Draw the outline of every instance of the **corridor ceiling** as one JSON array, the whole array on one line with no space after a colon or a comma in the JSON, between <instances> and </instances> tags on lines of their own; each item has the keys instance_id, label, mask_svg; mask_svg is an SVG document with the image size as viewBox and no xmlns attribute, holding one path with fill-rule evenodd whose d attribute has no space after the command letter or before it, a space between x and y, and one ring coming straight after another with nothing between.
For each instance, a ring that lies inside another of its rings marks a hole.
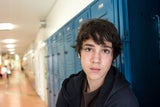
<instances>
[{"instance_id":1,"label":"corridor ceiling","mask_svg":"<svg viewBox=\"0 0 160 107\"><path fill-rule=\"evenodd\" d=\"M0 0L0 23L11 23L15 25L15 28L12 30L8 30L0 31L0 53L4 53L8 52L8 50L5 45L7 44L1 42L4 39L16 39L17 41L15 44L15 53L22 55L23 55L25 51L35 39L35 38L40 27L40 21L45 19L51 10L56 1L57 0Z\"/></svg>"}]
</instances>

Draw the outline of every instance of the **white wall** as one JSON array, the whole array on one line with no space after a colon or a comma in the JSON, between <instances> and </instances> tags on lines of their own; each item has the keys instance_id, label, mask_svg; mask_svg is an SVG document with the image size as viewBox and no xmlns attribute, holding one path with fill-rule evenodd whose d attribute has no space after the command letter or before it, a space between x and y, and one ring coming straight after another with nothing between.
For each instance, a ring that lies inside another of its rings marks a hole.
<instances>
[{"instance_id":1,"label":"white wall","mask_svg":"<svg viewBox=\"0 0 160 107\"><path fill-rule=\"evenodd\" d=\"M57 0L52 10L46 19L47 23L47 26L45 30L46 34L46 38L48 38L50 36L66 23L75 16L83 9L94 0Z\"/></svg>"}]
</instances>

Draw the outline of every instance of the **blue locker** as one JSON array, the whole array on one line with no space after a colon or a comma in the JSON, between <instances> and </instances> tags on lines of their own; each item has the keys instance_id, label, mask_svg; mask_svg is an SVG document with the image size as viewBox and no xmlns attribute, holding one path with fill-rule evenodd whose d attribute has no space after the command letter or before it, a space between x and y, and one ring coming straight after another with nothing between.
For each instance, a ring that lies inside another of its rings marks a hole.
<instances>
[{"instance_id":1,"label":"blue locker","mask_svg":"<svg viewBox=\"0 0 160 107\"><path fill-rule=\"evenodd\" d=\"M75 24L75 33L77 37L77 34L80 26L81 24L90 18L90 10L87 8L81 12L79 15L75 17L75 19L74 19L74 24ZM76 37L75 38L76 38Z\"/></svg>"},{"instance_id":2,"label":"blue locker","mask_svg":"<svg viewBox=\"0 0 160 107\"><path fill-rule=\"evenodd\" d=\"M50 71L49 67L50 69L49 64L50 64L49 60L49 56L46 56L46 62L47 68L46 66L47 72L47 93L48 99L51 99L51 96L50 91L51 93L50 86L50 77L48 72ZM51 107L51 100L48 100L48 107ZM48 44L47 43L47 45L48 45Z\"/></svg>"},{"instance_id":3,"label":"blue locker","mask_svg":"<svg viewBox=\"0 0 160 107\"><path fill-rule=\"evenodd\" d=\"M132 72L131 72L133 84L133 89L136 94L138 98L140 103L140 107L160 107L159 99L158 99L160 94L159 93L160 87L159 82L160 84L160 77L159 79L160 73L160 65L158 53L159 53L159 49L158 40L159 36L158 31L158 22L160 14L160 0L138 0L130 1L128 0L128 9L129 31L131 43L131 67Z\"/></svg>"},{"instance_id":4,"label":"blue locker","mask_svg":"<svg viewBox=\"0 0 160 107\"><path fill-rule=\"evenodd\" d=\"M55 34L53 35L52 36L52 69L53 73L52 74L52 81L53 95L52 93L53 100L51 101L53 106L54 107L55 107L57 98L58 96L58 88L57 90L58 86L57 84L59 83L57 77L58 79L59 74L58 76L58 62L57 49L56 38L56 34Z\"/></svg>"},{"instance_id":5,"label":"blue locker","mask_svg":"<svg viewBox=\"0 0 160 107\"><path fill-rule=\"evenodd\" d=\"M51 107L55 107L54 106L56 102L55 101L55 96L53 95L55 95L54 91L55 93L54 84L54 75L52 71L50 74L50 94L49 92L50 96L50 101L51 99L50 103L51 101ZM52 69L53 69L53 68L52 67Z\"/></svg>"},{"instance_id":6,"label":"blue locker","mask_svg":"<svg viewBox=\"0 0 160 107\"><path fill-rule=\"evenodd\" d=\"M131 67L130 54L131 56L130 50L131 52L130 45L131 45L129 31L128 16L128 5L127 0L123 1L118 1L119 13L119 32L122 40L123 46L121 57L120 59L122 64L121 66L121 70L124 75L128 81L132 84L131 75Z\"/></svg>"},{"instance_id":7,"label":"blue locker","mask_svg":"<svg viewBox=\"0 0 160 107\"><path fill-rule=\"evenodd\" d=\"M47 72L47 89L48 99L51 99L49 100L48 101L48 105L49 107L53 107L53 101L52 103L53 97L53 90L52 85L53 87L52 83L53 85L52 81L53 77L52 79L52 61L51 52L52 54L51 47L51 41L52 43L51 38L49 38L46 42L47 46L46 44L46 54L47 54L46 58Z\"/></svg>"},{"instance_id":8,"label":"blue locker","mask_svg":"<svg viewBox=\"0 0 160 107\"><path fill-rule=\"evenodd\" d=\"M91 6L91 17L94 18L102 18L102 17L109 20L109 21L114 22L113 9L114 0L101 0L97 1L94 5Z\"/></svg>"},{"instance_id":9,"label":"blue locker","mask_svg":"<svg viewBox=\"0 0 160 107\"><path fill-rule=\"evenodd\" d=\"M58 63L58 72L60 77L65 77L65 69L64 54L64 34L63 29L61 29L57 32L56 39L57 49Z\"/></svg>"},{"instance_id":10,"label":"blue locker","mask_svg":"<svg viewBox=\"0 0 160 107\"><path fill-rule=\"evenodd\" d=\"M79 16L76 17L74 21L75 25L75 33L76 37L75 38L77 37L77 34L79 30L81 24L90 18L90 10L86 8L86 9L82 11L79 15ZM82 70L81 64L79 59L77 55L77 53L75 53L75 57L76 67L75 65L76 70L74 71L79 72L81 70Z\"/></svg>"},{"instance_id":11,"label":"blue locker","mask_svg":"<svg viewBox=\"0 0 160 107\"><path fill-rule=\"evenodd\" d=\"M50 55L49 54L49 39L48 39L44 42L46 42L46 56Z\"/></svg>"},{"instance_id":12,"label":"blue locker","mask_svg":"<svg viewBox=\"0 0 160 107\"><path fill-rule=\"evenodd\" d=\"M74 32L72 31L74 31L73 27L73 23L71 20L64 28L64 42L65 40L64 45L64 49L65 61L66 75L67 77L71 75L70 74L76 73L75 72L74 57L74 52L75 52L73 48L74 42Z\"/></svg>"},{"instance_id":13,"label":"blue locker","mask_svg":"<svg viewBox=\"0 0 160 107\"><path fill-rule=\"evenodd\" d=\"M58 76L58 62L57 64L58 60L57 51L56 39L56 35L55 33L52 37L52 61L53 63L52 64L53 68L52 66L53 72L56 76L57 74Z\"/></svg>"},{"instance_id":14,"label":"blue locker","mask_svg":"<svg viewBox=\"0 0 160 107\"><path fill-rule=\"evenodd\" d=\"M119 25L119 3L118 3L118 0L115 0L113 1L113 20L111 22L113 22L119 33L120 32L120 25ZM122 56L123 56L123 51L122 51L122 54L116 58L117 58L116 61L114 62L114 65L122 72L122 63L123 63ZM121 36L121 35L120 35ZM122 38L122 37L121 37Z\"/></svg>"},{"instance_id":15,"label":"blue locker","mask_svg":"<svg viewBox=\"0 0 160 107\"><path fill-rule=\"evenodd\" d=\"M59 82L58 75L54 75L53 86L54 90L53 94L54 93L53 95L54 99L52 101L54 102L54 106L53 107L57 106L56 105L56 102L58 97L59 89Z\"/></svg>"},{"instance_id":16,"label":"blue locker","mask_svg":"<svg viewBox=\"0 0 160 107\"><path fill-rule=\"evenodd\" d=\"M65 78L58 78L59 80L59 87L58 85L59 90L59 92L62 86L62 84Z\"/></svg>"}]
</instances>

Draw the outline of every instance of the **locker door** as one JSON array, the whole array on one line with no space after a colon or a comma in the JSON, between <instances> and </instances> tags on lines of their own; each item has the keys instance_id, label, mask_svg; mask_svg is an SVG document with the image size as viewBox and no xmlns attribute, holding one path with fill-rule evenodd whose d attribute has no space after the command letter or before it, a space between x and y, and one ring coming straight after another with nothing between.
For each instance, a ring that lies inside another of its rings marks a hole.
<instances>
[{"instance_id":1,"label":"locker door","mask_svg":"<svg viewBox=\"0 0 160 107\"><path fill-rule=\"evenodd\" d=\"M87 10L84 10L83 13L82 11L80 15L75 18L75 23L74 21L75 25L75 33L76 37L75 38L77 37L77 34L81 24L85 21L89 19L90 17L90 12L88 8ZM78 72L82 69L80 61L77 55L77 53L75 53L75 59L76 69L75 67L76 70L74 71Z\"/></svg>"},{"instance_id":2,"label":"locker door","mask_svg":"<svg viewBox=\"0 0 160 107\"><path fill-rule=\"evenodd\" d=\"M58 31L56 36L57 36L56 40L57 48L58 64L58 72L60 77L65 78L65 72L64 59L64 42L63 29L59 30L61 31Z\"/></svg>"},{"instance_id":3,"label":"locker door","mask_svg":"<svg viewBox=\"0 0 160 107\"><path fill-rule=\"evenodd\" d=\"M64 80L64 78L58 78L59 84L58 88L60 88L57 90L60 90L62 86L62 84Z\"/></svg>"},{"instance_id":4,"label":"locker door","mask_svg":"<svg viewBox=\"0 0 160 107\"><path fill-rule=\"evenodd\" d=\"M58 63L58 59L57 52L58 54L57 50L56 37L56 35L53 35L52 40L52 49L53 47L52 52L52 60L53 64L52 62L53 66L52 64L53 68L54 75L58 75L58 66L57 61Z\"/></svg>"},{"instance_id":5,"label":"locker door","mask_svg":"<svg viewBox=\"0 0 160 107\"><path fill-rule=\"evenodd\" d=\"M51 80L52 82L51 72L52 68L51 70L51 60L52 62L51 58L52 60L51 55L51 39L49 38L46 42L47 46L46 44L46 51L47 55L46 58L47 72L47 88L48 102L48 107L52 107L53 104L52 103L53 98L52 91L52 87L51 83L52 85Z\"/></svg>"},{"instance_id":6,"label":"locker door","mask_svg":"<svg viewBox=\"0 0 160 107\"><path fill-rule=\"evenodd\" d=\"M51 104L51 107L54 107L55 103L54 92L54 79L53 68L50 73L50 99L47 100L50 100ZM52 60L52 56L50 57L51 59ZM51 63L52 66L52 61ZM52 67L51 66L51 68L52 68Z\"/></svg>"},{"instance_id":7,"label":"locker door","mask_svg":"<svg viewBox=\"0 0 160 107\"><path fill-rule=\"evenodd\" d=\"M55 84L57 84L55 80L56 78L57 75L58 77L58 69L57 58L57 54L56 41L56 37L54 34L52 37L52 83L53 93L52 91L53 95L52 93L53 100L51 101L53 106L54 107L55 107L56 103L57 95L57 89L56 91L57 85Z\"/></svg>"},{"instance_id":8,"label":"locker door","mask_svg":"<svg viewBox=\"0 0 160 107\"><path fill-rule=\"evenodd\" d=\"M59 86L59 79L58 75L54 75L53 85L54 89L54 96L53 94L54 98L54 102L55 102L53 107L56 107L56 102L58 97L59 89L60 91Z\"/></svg>"},{"instance_id":9,"label":"locker door","mask_svg":"<svg viewBox=\"0 0 160 107\"><path fill-rule=\"evenodd\" d=\"M47 69L46 67L47 71L47 93L48 99L51 99L51 96L50 91L51 93L50 86L50 77L48 71L49 73L50 69L49 64L50 64L49 60L49 56L46 56L46 61ZM51 100L48 100L48 107L51 107Z\"/></svg>"},{"instance_id":10,"label":"locker door","mask_svg":"<svg viewBox=\"0 0 160 107\"><path fill-rule=\"evenodd\" d=\"M83 11L75 18L75 23L74 21L75 25L75 31L76 37L78 32L78 31L81 24L90 18L90 13L89 9L87 9Z\"/></svg>"},{"instance_id":11,"label":"locker door","mask_svg":"<svg viewBox=\"0 0 160 107\"><path fill-rule=\"evenodd\" d=\"M117 29L120 32L120 25L119 25L119 6L118 6L118 1L117 0L114 0L114 2L113 2L113 20L112 21L110 20L111 22L113 21L114 24ZM123 63L123 60L122 60L122 55L120 55L117 58L114 64L119 69L119 71L121 71L122 72L122 63ZM123 51L122 51L122 54L123 54ZM105 17L105 16L104 16ZM121 36L121 35L120 36ZM122 37L121 37L122 38Z\"/></svg>"},{"instance_id":12,"label":"locker door","mask_svg":"<svg viewBox=\"0 0 160 107\"><path fill-rule=\"evenodd\" d=\"M64 37L65 41L64 39L65 43L64 41L65 45L65 49L64 47L65 51L64 50L65 58L65 65L66 75L67 77L71 75L70 74L76 73L75 72L74 57L74 51L75 51L72 46L74 45L74 37L73 26L73 22L69 22L64 28Z\"/></svg>"},{"instance_id":13,"label":"locker door","mask_svg":"<svg viewBox=\"0 0 160 107\"><path fill-rule=\"evenodd\" d=\"M100 0L96 2L94 2L96 3L91 6L91 17L94 18L102 18L102 17L109 20L109 21L114 22L114 15L113 17L114 13L113 15L114 9L113 11L114 7L113 9L114 0Z\"/></svg>"},{"instance_id":14,"label":"locker door","mask_svg":"<svg viewBox=\"0 0 160 107\"><path fill-rule=\"evenodd\" d=\"M121 70L124 75L129 82L132 83L131 78L131 67L130 54L131 56L130 50L131 52L130 48L131 46L129 45L131 45L129 32L128 17L128 5L127 1L118 1L119 13L119 30L123 45L123 48L121 56L121 60L122 64L121 66Z\"/></svg>"}]
</instances>

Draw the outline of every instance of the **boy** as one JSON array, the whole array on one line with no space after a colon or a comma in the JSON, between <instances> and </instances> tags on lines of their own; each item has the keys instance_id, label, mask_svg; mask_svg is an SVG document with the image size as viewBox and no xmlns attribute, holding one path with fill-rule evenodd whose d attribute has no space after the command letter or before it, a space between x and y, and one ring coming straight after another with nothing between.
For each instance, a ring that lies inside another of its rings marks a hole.
<instances>
[{"instance_id":1,"label":"boy","mask_svg":"<svg viewBox=\"0 0 160 107\"><path fill-rule=\"evenodd\" d=\"M122 45L121 40L116 28L115 27L112 23L106 20L102 19L92 19L82 24L82 25L78 34L77 40L76 43L75 48L81 61L82 69L78 74L74 74L72 75L68 78L64 80L61 91L60 91L57 102L56 107L139 107L138 102L135 96L129 87L129 84L121 73L113 66L113 62L121 52Z\"/></svg>"}]
</instances>

